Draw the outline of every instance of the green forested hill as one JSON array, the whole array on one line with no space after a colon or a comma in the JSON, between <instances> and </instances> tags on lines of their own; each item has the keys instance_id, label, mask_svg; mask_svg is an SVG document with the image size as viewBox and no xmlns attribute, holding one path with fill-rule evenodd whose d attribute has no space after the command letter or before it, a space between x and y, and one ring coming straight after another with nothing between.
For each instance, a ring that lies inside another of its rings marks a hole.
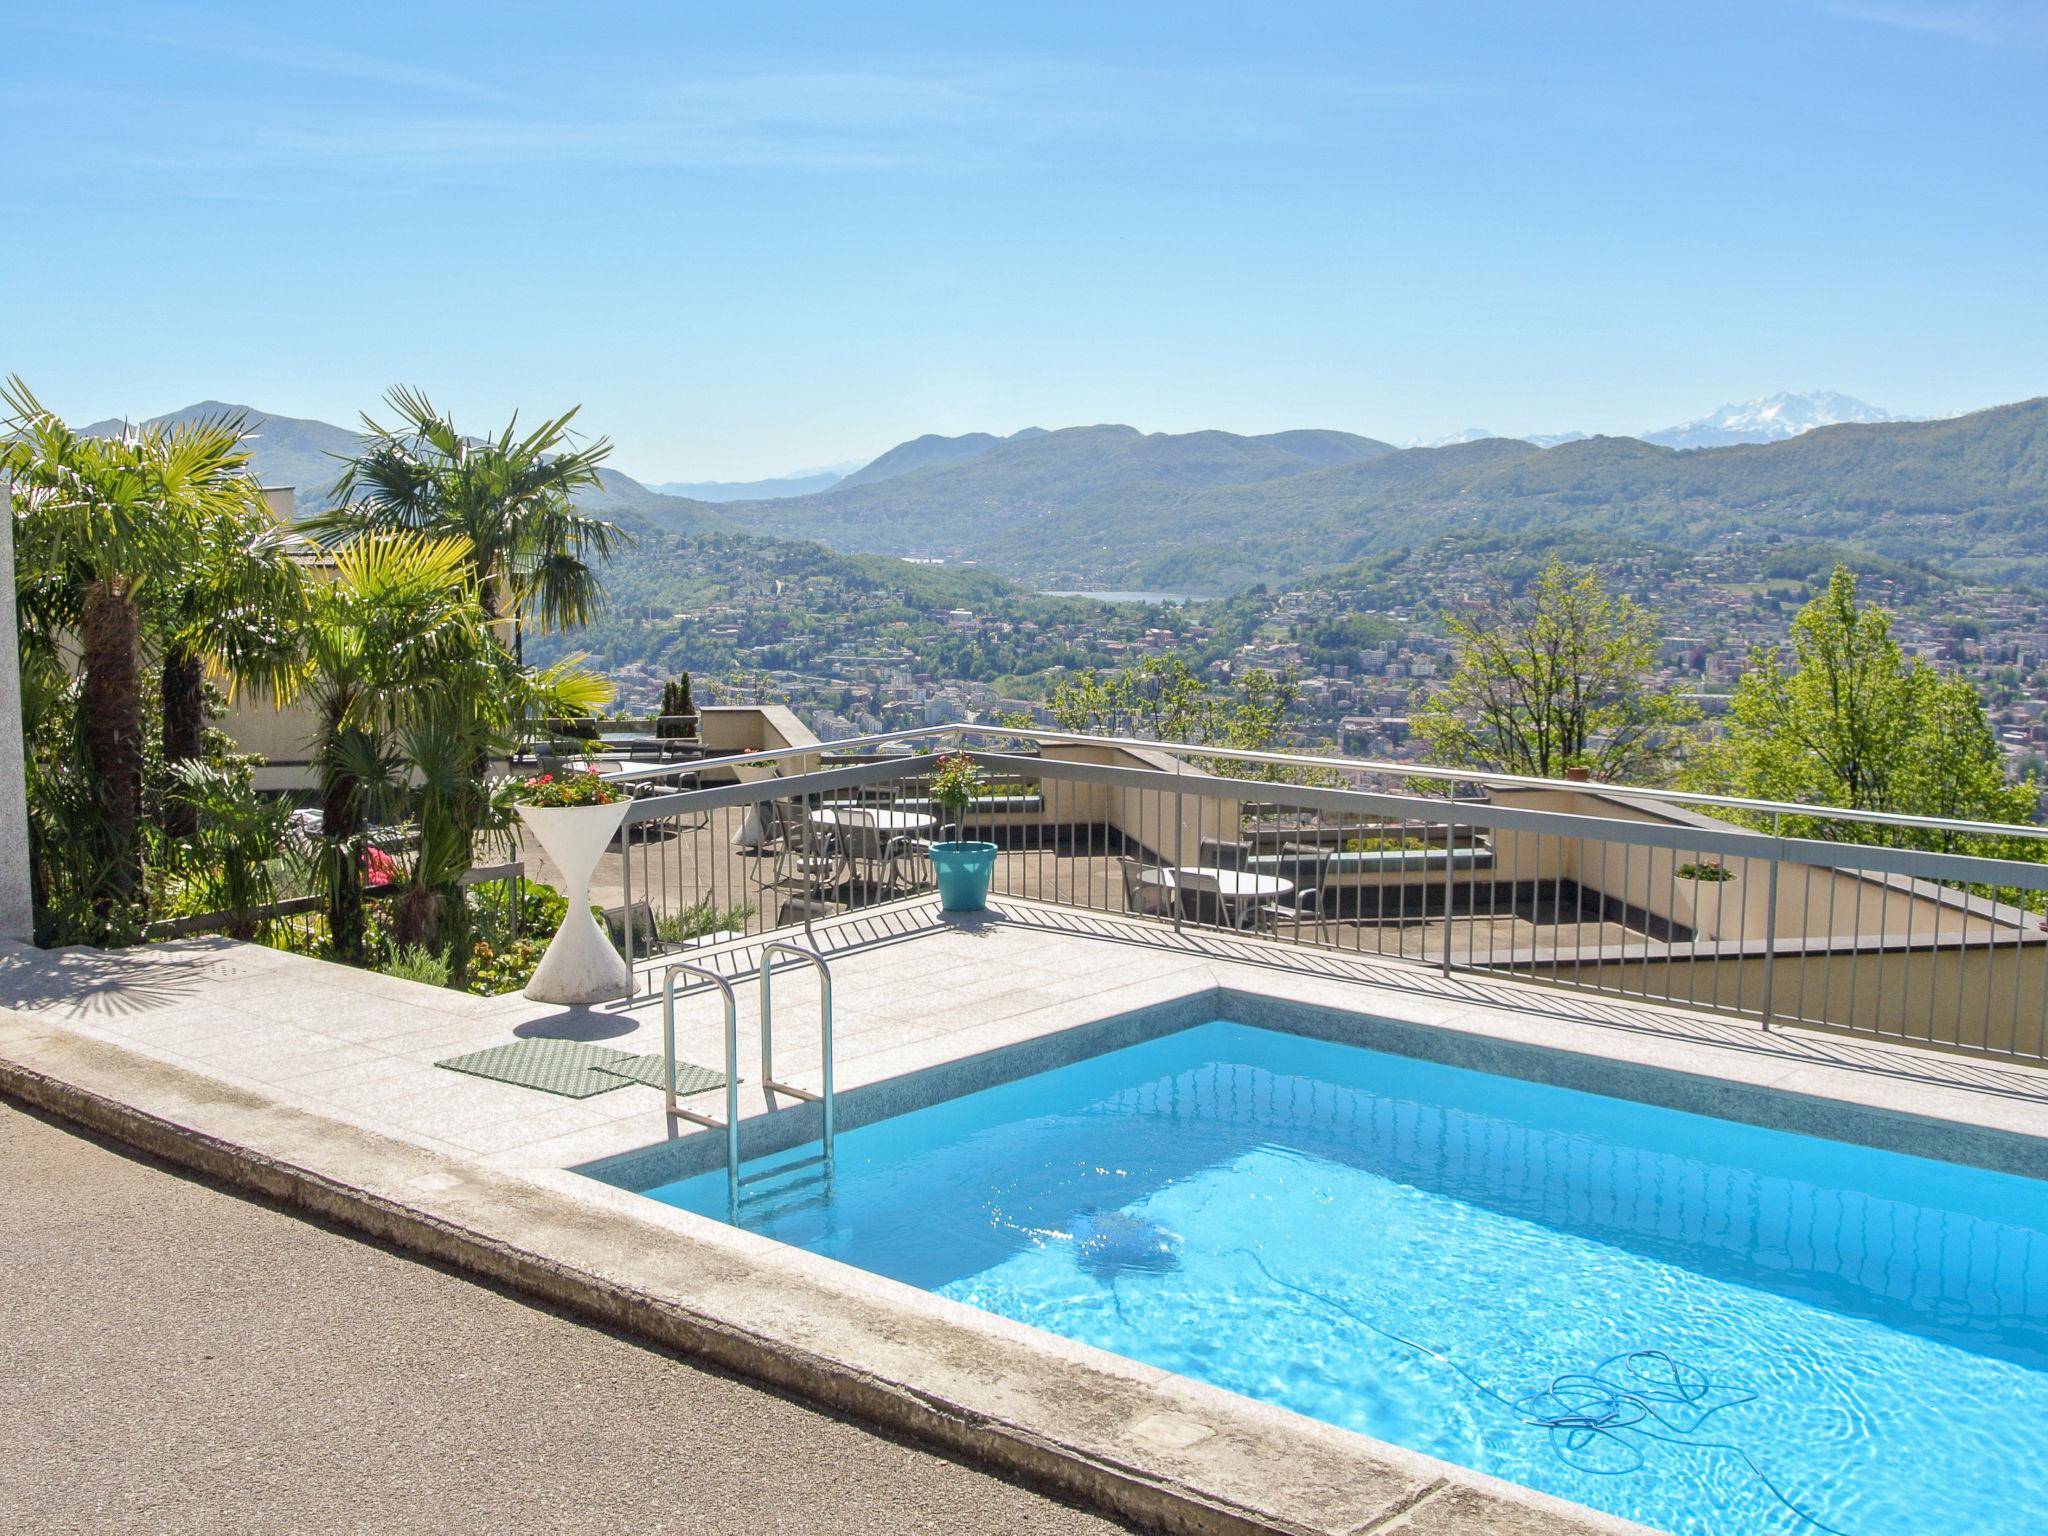
<instances>
[{"instance_id":1,"label":"green forested hill","mask_svg":"<svg viewBox=\"0 0 2048 1536\"><path fill-rule=\"evenodd\" d=\"M151 424L174 424L241 413L247 420L253 470L266 485L294 487L296 511L302 518L327 508L344 460L359 451L364 440L357 431L319 420L270 414L251 407L205 401L151 419ZM633 530L654 529L695 533L725 531L736 526L712 504L661 494L618 472L600 469L601 486L579 499L591 511ZM111 419L80 429L90 435L118 433L123 423Z\"/></svg>"},{"instance_id":2,"label":"green forested hill","mask_svg":"<svg viewBox=\"0 0 2048 1536\"><path fill-rule=\"evenodd\" d=\"M1192 489L1281 479L1394 452L1388 444L1333 431L1294 431L1253 438L1215 431L1181 434L1144 434L1126 425L1071 428L1003 441L962 461L924 466L878 482L859 483L859 475L823 495L728 505L725 510L761 530L786 536L819 538L839 548L971 558L1011 531L1028 535L1041 519L1104 496L1120 507L1127 494L1134 509L1148 498Z\"/></svg>"},{"instance_id":3,"label":"green forested hill","mask_svg":"<svg viewBox=\"0 0 2048 1536\"><path fill-rule=\"evenodd\" d=\"M1602 530L1693 548L1742 532L1839 542L1900 559L1930 559L1963 573L2002 581L2048 578L2048 398L1946 420L1825 427L1779 443L1679 451L1624 438L1597 437L1544 449L1508 438L1398 451L1365 439L1348 439L1349 463L1289 467L1305 455L1285 440L1212 434L1144 437L1127 428L1081 428L991 450L963 464L924 469L885 483L748 508L754 526L817 537L842 548L927 553L977 560L1041 586L1231 589L1259 580L1283 580L1460 531L1515 536L1532 542Z\"/></svg>"}]
</instances>

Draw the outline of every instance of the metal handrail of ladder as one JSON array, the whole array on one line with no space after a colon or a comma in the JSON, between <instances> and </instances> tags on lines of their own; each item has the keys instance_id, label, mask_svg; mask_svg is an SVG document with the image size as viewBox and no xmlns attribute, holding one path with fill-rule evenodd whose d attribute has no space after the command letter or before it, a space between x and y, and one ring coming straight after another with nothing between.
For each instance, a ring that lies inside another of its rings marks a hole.
<instances>
[{"instance_id":1,"label":"metal handrail of ladder","mask_svg":"<svg viewBox=\"0 0 2048 1536\"><path fill-rule=\"evenodd\" d=\"M834 1150L835 1125L832 979L829 964L818 951L788 940L777 939L764 944L760 958L760 1027L763 1087L769 1090L820 1104L822 1125L822 1153L828 1171L831 1167ZM777 1080L773 1073L772 994L773 959L778 954L786 954L812 965L818 973L820 993L821 1091L816 1092Z\"/></svg>"},{"instance_id":2,"label":"metal handrail of ladder","mask_svg":"<svg viewBox=\"0 0 2048 1536\"><path fill-rule=\"evenodd\" d=\"M665 967L663 989L664 1078L667 1116L725 1132L729 1211L734 1225L738 1225L740 1157L737 998L730 981L705 964L682 960ZM724 1011L726 1112L723 1120L679 1105L677 1095L677 1066L675 1016L675 991L677 974L687 974L712 982L722 994Z\"/></svg>"}]
</instances>

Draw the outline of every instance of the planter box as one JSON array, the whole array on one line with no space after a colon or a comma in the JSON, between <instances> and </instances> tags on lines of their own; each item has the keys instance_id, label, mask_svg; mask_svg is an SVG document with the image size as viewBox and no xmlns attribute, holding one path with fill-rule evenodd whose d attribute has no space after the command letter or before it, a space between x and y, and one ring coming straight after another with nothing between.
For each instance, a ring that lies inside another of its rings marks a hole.
<instances>
[{"instance_id":1,"label":"planter box","mask_svg":"<svg viewBox=\"0 0 2048 1536\"><path fill-rule=\"evenodd\" d=\"M989 885L998 849L995 843L976 841L933 842L929 852L940 896L942 910L950 912L978 912L985 909Z\"/></svg>"},{"instance_id":2,"label":"planter box","mask_svg":"<svg viewBox=\"0 0 2048 1536\"><path fill-rule=\"evenodd\" d=\"M530 1000L580 1006L625 997L630 985L630 968L598 923L589 906L589 881L600 859L619 831L629 802L622 800L606 805L559 807L518 806L518 814L563 876L568 912L523 993Z\"/></svg>"}]
</instances>

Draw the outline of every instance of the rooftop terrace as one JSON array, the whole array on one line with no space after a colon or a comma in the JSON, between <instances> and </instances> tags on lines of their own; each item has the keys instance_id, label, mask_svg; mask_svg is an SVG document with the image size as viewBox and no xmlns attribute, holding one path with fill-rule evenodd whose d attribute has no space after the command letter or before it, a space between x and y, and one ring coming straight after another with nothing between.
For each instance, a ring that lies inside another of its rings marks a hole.
<instances>
[{"instance_id":1,"label":"rooftop terrace","mask_svg":"<svg viewBox=\"0 0 2048 1536\"><path fill-rule=\"evenodd\" d=\"M593 1008L464 995L225 939L191 939L120 952L5 948L0 968L0 1091L128 1142L1144 1526L1220 1531L1582 1532L1632 1530L1621 1521L1053 1336L640 1197L626 1171L686 1174L720 1165L722 1136L673 1119L645 1081L574 1099L446 1070L437 1062L520 1040L586 1041L642 1057L662 1052L662 980L683 959L734 985L741 1142L748 1157L816 1138L817 1105L764 1086L755 1009L764 944L790 937L827 959L834 984L834 1072L841 1131L1205 1020L1301 1006L1327 1039L1993 1169L2048 1177L2048 1071L2039 1066L2043 936L2009 894L2042 887L2039 866L1785 836L1705 820L1684 805L1593 786L1496 782L1462 799L1248 778L1145 744L1042 740L1034 753L975 749L992 783L965 826L1000 847L988 912L940 913L925 848L939 829L923 752L822 765L813 747L651 770L593 890L636 958L624 996ZM795 972L777 981L776 1077L813 1093L824 1085L813 995ZM725 1065L718 992L684 975L675 1006L679 1056L712 1069ZM716 1115L715 1089L681 1106Z\"/></svg>"}]
</instances>

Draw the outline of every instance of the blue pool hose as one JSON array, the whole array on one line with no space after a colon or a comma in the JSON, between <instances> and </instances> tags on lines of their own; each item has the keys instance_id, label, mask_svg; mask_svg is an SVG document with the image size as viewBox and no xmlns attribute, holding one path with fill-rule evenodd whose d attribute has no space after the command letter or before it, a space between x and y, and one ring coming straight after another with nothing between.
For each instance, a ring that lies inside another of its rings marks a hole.
<instances>
[{"instance_id":1,"label":"blue pool hose","mask_svg":"<svg viewBox=\"0 0 2048 1536\"><path fill-rule=\"evenodd\" d=\"M1721 1452L1737 1458L1785 1509L1827 1536L1850 1536L1811 1514L1784 1492L1745 1449L1729 1442L1690 1439L1716 1413L1757 1399L1755 1391L1718 1386L1702 1373L1658 1349L1630 1350L1603 1359L1589 1371L1559 1375L1545 1388L1517 1397L1506 1395L1435 1348L1375 1324L1336 1297L1277 1276L1257 1252L1242 1247L1234 1251L1251 1260L1269 1282L1338 1313L1365 1328L1449 1368L1489 1398L1510 1410L1526 1425L1547 1430L1560 1456L1574 1468L1598 1475L1621 1475L1638 1470L1646 1463L1642 1449L1621 1437L1627 1431L1681 1447ZM1585 1458L1596 1447L1620 1452L1623 1464L1603 1467Z\"/></svg>"}]
</instances>

